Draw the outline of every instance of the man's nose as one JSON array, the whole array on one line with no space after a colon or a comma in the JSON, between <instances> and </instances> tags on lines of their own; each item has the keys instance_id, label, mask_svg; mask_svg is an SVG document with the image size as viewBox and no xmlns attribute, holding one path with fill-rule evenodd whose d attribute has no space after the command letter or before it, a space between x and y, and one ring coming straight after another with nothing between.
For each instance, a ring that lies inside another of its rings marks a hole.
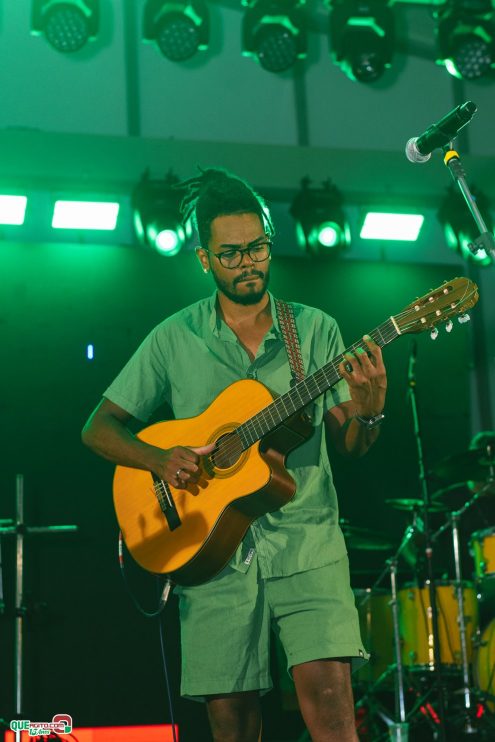
<instances>
[{"instance_id":1,"label":"man's nose","mask_svg":"<svg viewBox=\"0 0 495 742\"><path fill-rule=\"evenodd\" d=\"M248 250L246 250L241 252L241 266L246 265L254 265L254 262Z\"/></svg>"}]
</instances>

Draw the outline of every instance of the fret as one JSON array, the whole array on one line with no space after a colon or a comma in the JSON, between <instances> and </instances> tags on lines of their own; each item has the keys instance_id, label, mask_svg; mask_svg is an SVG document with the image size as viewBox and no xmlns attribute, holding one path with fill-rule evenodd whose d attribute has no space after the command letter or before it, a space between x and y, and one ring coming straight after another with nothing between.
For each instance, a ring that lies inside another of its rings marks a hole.
<instances>
[{"instance_id":1,"label":"fret","mask_svg":"<svg viewBox=\"0 0 495 742\"><path fill-rule=\"evenodd\" d=\"M273 430L298 411L302 409L334 385L342 378L338 370L339 365L345 360L344 353L349 352L353 353L364 344L361 340L348 347L344 352L331 360L311 375L298 382L286 393L278 397L271 403L236 429L241 441L242 449L245 450L255 442ZM389 318L369 334L376 344L383 347L400 335L394 325L393 319Z\"/></svg>"}]
</instances>

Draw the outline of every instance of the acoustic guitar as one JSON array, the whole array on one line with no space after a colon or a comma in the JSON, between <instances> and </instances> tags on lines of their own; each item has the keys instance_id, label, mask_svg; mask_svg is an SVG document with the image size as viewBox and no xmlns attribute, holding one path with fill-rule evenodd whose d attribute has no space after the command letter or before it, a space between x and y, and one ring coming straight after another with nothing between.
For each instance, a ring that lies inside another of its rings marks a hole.
<instances>
[{"instance_id":1,"label":"acoustic guitar","mask_svg":"<svg viewBox=\"0 0 495 742\"><path fill-rule=\"evenodd\" d=\"M314 373L296 384L283 395L275 397L265 385L255 380L240 380L230 385L217 396L206 410L196 417L156 423L142 430L137 437L150 444L165 449L179 445L200 446L216 443L211 454L201 457L199 481L177 489L151 472L117 465L114 478L114 503L117 517L128 551L142 567L154 573L167 573L176 584L189 585L202 583L217 574L230 559L253 520L286 504L295 495L295 482L284 467L288 453L308 439L313 431L310 419L303 409L340 380L339 365L344 359L341 353ZM401 312L389 318L369 334L381 348L404 334L429 330L436 334L436 325L458 315L461 322L469 317L464 313L478 301L478 287L467 278L455 278L411 303ZM346 352L353 352L364 343L360 341L349 347Z\"/></svg>"}]
</instances>

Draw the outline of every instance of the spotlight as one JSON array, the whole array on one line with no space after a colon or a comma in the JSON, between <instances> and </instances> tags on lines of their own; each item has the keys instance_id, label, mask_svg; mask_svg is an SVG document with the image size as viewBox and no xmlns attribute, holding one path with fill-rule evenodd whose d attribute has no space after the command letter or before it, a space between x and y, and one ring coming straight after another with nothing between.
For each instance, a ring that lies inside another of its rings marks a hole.
<instances>
[{"instance_id":1,"label":"spotlight","mask_svg":"<svg viewBox=\"0 0 495 742\"><path fill-rule=\"evenodd\" d=\"M32 7L32 19L31 26L33 34L39 35L43 34L52 47L60 52L66 53L77 52L90 40L96 37L99 26L99 0L34 0Z\"/></svg>"},{"instance_id":2,"label":"spotlight","mask_svg":"<svg viewBox=\"0 0 495 742\"><path fill-rule=\"evenodd\" d=\"M336 187L328 180L324 183L322 188L311 188L309 178L303 178L301 185L301 190L296 194L289 211L296 221L297 240L302 249L313 254L332 254L350 244L350 229L342 207L342 196Z\"/></svg>"},{"instance_id":3,"label":"spotlight","mask_svg":"<svg viewBox=\"0 0 495 742\"><path fill-rule=\"evenodd\" d=\"M495 64L495 25L493 21L493 12L491 0L451 0L437 12L437 16L439 20L436 31L441 58L439 62L445 65L450 74L458 78L470 80L477 79L485 75Z\"/></svg>"},{"instance_id":4,"label":"spotlight","mask_svg":"<svg viewBox=\"0 0 495 742\"><path fill-rule=\"evenodd\" d=\"M276 73L285 71L292 67L298 58L304 58L306 54L307 43L305 23L305 17L303 11L305 0L243 0L247 8L242 23L242 55L255 57L265 70Z\"/></svg>"},{"instance_id":5,"label":"spotlight","mask_svg":"<svg viewBox=\"0 0 495 742\"><path fill-rule=\"evenodd\" d=\"M480 235L461 193L451 186L438 212L438 218L444 229L445 238L449 247L455 251L460 252L463 257L482 265L489 265L492 261L491 256L483 249L473 254L468 246ZM490 203L485 195L473 187L471 192L484 219L488 230L493 233L494 225L490 212Z\"/></svg>"},{"instance_id":6,"label":"spotlight","mask_svg":"<svg viewBox=\"0 0 495 742\"><path fill-rule=\"evenodd\" d=\"M156 42L163 56L172 61L179 62L186 61L195 55L197 51L207 49L209 38L209 13L204 0L178 1L148 0L144 8L143 29L143 38L147 41Z\"/></svg>"},{"instance_id":7,"label":"spotlight","mask_svg":"<svg viewBox=\"0 0 495 742\"><path fill-rule=\"evenodd\" d=\"M189 223L185 228L181 220L180 208L181 194L174 186L179 182L178 178L170 172L164 180L151 180L146 172L132 194L132 207L134 214L134 222L136 234L143 245L150 247L167 256L173 256L181 250L187 237L191 236L191 229Z\"/></svg>"},{"instance_id":8,"label":"spotlight","mask_svg":"<svg viewBox=\"0 0 495 742\"><path fill-rule=\"evenodd\" d=\"M391 64L395 37L395 26L393 13L389 5L389 0L327 0L331 7L329 37L332 57L351 80L367 83L377 81Z\"/></svg>"}]
</instances>

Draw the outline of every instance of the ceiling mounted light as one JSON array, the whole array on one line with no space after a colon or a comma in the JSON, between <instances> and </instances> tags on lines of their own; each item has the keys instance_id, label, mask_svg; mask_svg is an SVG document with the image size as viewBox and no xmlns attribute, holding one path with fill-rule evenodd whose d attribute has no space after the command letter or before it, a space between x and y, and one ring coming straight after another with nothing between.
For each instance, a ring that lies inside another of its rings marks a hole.
<instances>
[{"instance_id":1,"label":"ceiling mounted light","mask_svg":"<svg viewBox=\"0 0 495 742\"><path fill-rule=\"evenodd\" d=\"M368 211L364 219L360 234L361 239L385 240L400 241L417 241L421 228L424 222L424 215L419 214L390 212L380 211Z\"/></svg>"},{"instance_id":2,"label":"ceiling mounted light","mask_svg":"<svg viewBox=\"0 0 495 742\"><path fill-rule=\"evenodd\" d=\"M187 237L191 235L190 223L184 226L181 219L180 204L183 194L174 187L180 180L170 172L164 180L152 180L146 172L132 194L132 206L134 214L134 224L137 237L143 245L153 248L163 255L172 256L178 253L183 247Z\"/></svg>"},{"instance_id":3,"label":"ceiling mounted light","mask_svg":"<svg viewBox=\"0 0 495 742\"><path fill-rule=\"evenodd\" d=\"M34 35L43 35L53 48L62 53L69 53L76 52L85 46L88 40L96 38L99 26L99 0L33 0L31 29Z\"/></svg>"},{"instance_id":4,"label":"ceiling mounted light","mask_svg":"<svg viewBox=\"0 0 495 742\"><path fill-rule=\"evenodd\" d=\"M381 77L385 69L390 67L393 55L395 38L395 23L389 0L327 0L331 6L329 35L331 56L351 80L367 83L374 82Z\"/></svg>"},{"instance_id":5,"label":"ceiling mounted light","mask_svg":"<svg viewBox=\"0 0 495 742\"><path fill-rule=\"evenodd\" d=\"M350 229L342 205L342 196L336 187L328 180L319 188L311 188L309 178L303 178L301 185L301 190L296 194L289 211L296 221L296 227L298 243L302 249L312 254L329 255L349 245L350 241Z\"/></svg>"},{"instance_id":6,"label":"ceiling mounted light","mask_svg":"<svg viewBox=\"0 0 495 742\"><path fill-rule=\"evenodd\" d=\"M285 71L292 67L298 58L306 57L307 41L303 7L306 0L243 0L247 7L242 23L242 55L254 57L265 70L276 73Z\"/></svg>"},{"instance_id":7,"label":"ceiling mounted light","mask_svg":"<svg viewBox=\"0 0 495 742\"><path fill-rule=\"evenodd\" d=\"M450 74L458 78L470 80L477 79L486 75L489 70L495 66L495 24L493 20L493 10L491 0L450 0L437 12L438 24L436 30L440 55L439 63L445 65Z\"/></svg>"},{"instance_id":8,"label":"ceiling mounted light","mask_svg":"<svg viewBox=\"0 0 495 742\"><path fill-rule=\"evenodd\" d=\"M438 219L443 226L445 238L448 246L455 251L460 253L465 258L482 265L489 265L492 261L491 256L483 249L475 253L471 251L469 245L479 237L479 232L462 194L451 186L438 212ZM489 232L494 233L494 224L490 212L490 204L487 197L473 186L471 191L479 210L482 214Z\"/></svg>"},{"instance_id":9,"label":"ceiling mounted light","mask_svg":"<svg viewBox=\"0 0 495 742\"><path fill-rule=\"evenodd\" d=\"M143 29L143 40L156 43L163 56L174 62L183 62L193 57L197 51L207 49L209 40L209 15L206 3L202 0L191 0L191 2L178 2L158 0L148 0L144 8Z\"/></svg>"}]
</instances>

